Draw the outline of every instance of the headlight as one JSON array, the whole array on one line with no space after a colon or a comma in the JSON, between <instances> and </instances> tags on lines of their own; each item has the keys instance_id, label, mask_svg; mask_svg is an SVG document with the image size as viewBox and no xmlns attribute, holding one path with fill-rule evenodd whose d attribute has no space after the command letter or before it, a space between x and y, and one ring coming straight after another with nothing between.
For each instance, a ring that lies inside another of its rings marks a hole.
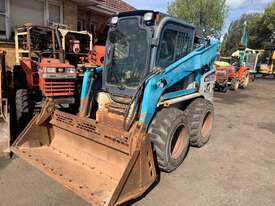
<instances>
[{"instance_id":1,"label":"headlight","mask_svg":"<svg viewBox=\"0 0 275 206\"><path fill-rule=\"evenodd\" d=\"M76 69L74 68L67 68L66 71L68 73L76 73Z\"/></svg>"},{"instance_id":2,"label":"headlight","mask_svg":"<svg viewBox=\"0 0 275 206\"><path fill-rule=\"evenodd\" d=\"M149 13L145 13L144 17L144 21L152 21L154 17L154 13L152 12L147 12Z\"/></svg>"},{"instance_id":3,"label":"headlight","mask_svg":"<svg viewBox=\"0 0 275 206\"><path fill-rule=\"evenodd\" d=\"M111 24L117 24L118 22L118 17L116 16L117 17L113 17L111 20Z\"/></svg>"},{"instance_id":4,"label":"headlight","mask_svg":"<svg viewBox=\"0 0 275 206\"><path fill-rule=\"evenodd\" d=\"M59 68L56 70L60 73L64 72L64 68Z\"/></svg>"},{"instance_id":5,"label":"headlight","mask_svg":"<svg viewBox=\"0 0 275 206\"><path fill-rule=\"evenodd\" d=\"M56 68L46 68L46 72L49 73L56 73Z\"/></svg>"}]
</instances>

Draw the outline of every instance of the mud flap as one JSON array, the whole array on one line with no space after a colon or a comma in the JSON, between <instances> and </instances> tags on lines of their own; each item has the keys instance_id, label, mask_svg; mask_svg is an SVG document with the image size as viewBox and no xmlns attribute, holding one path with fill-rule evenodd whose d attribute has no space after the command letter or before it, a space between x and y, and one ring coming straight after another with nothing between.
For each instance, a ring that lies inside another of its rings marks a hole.
<instances>
[{"instance_id":1,"label":"mud flap","mask_svg":"<svg viewBox=\"0 0 275 206\"><path fill-rule=\"evenodd\" d=\"M77 194L93 205L119 205L142 195L155 181L156 175L150 139L142 130L142 125L138 123L135 124L130 132L110 128L103 124L99 124L93 120L83 117L75 116L55 110L51 120L48 125L37 125L36 122L39 116L35 116L29 124L16 140L12 147L12 151L20 157L45 173Z\"/></svg>"}]
</instances>

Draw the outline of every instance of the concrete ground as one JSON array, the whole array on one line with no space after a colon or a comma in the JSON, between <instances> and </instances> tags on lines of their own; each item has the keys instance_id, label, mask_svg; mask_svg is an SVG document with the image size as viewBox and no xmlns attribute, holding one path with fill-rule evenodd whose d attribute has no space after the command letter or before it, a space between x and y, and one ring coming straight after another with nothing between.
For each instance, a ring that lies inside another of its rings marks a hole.
<instances>
[{"instance_id":1,"label":"concrete ground","mask_svg":"<svg viewBox=\"0 0 275 206\"><path fill-rule=\"evenodd\" d=\"M200 149L192 148L183 164L174 172L170 174L161 173L160 182L141 200L132 204L136 206L209 206L247 206L274 206L275 202L275 86L275 80L256 80L247 89L234 92L222 93L217 93L215 99L215 126L211 140L206 146ZM89 204L49 178L20 159L16 158L11 161L0 161L0 206L61 206L88 206Z\"/></svg>"},{"instance_id":2,"label":"concrete ground","mask_svg":"<svg viewBox=\"0 0 275 206\"><path fill-rule=\"evenodd\" d=\"M10 153L10 138L9 129L9 125L8 121L6 121L2 118L0 118L0 149L0 158L3 157L8 157Z\"/></svg>"}]
</instances>

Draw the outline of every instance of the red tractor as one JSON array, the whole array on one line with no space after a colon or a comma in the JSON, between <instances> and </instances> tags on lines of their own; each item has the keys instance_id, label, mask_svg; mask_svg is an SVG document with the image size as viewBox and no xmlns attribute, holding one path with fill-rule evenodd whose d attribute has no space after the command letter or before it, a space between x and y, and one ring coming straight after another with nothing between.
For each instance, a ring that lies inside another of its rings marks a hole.
<instances>
[{"instance_id":1,"label":"red tractor","mask_svg":"<svg viewBox=\"0 0 275 206\"><path fill-rule=\"evenodd\" d=\"M101 66L103 66L105 53L105 46L99 45L95 45L96 59L96 65Z\"/></svg>"},{"instance_id":2,"label":"red tractor","mask_svg":"<svg viewBox=\"0 0 275 206\"><path fill-rule=\"evenodd\" d=\"M233 60L232 67L233 65L235 69L235 73L234 78L231 79L230 84L230 89L232 90L236 90L240 88L241 88L245 89L248 85L250 81L250 68L246 66L242 65L241 64L239 60L234 61L234 59L231 60Z\"/></svg>"},{"instance_id":3,"label":"red tractor","mask_svg":"<svg viewBox=\"0 0 275 206\"><path fill-rule=\"evenodd\" d=\"M215 75L215 89L219 91L226 92L229 88L232 90L236 90L240 88L245 88L248 86L249 82L249 71L250 71L249 67L241 66L239 64L237 60L233 65L228 64L230 63L222 62L216 62L215 65L215 70L216 68Z\"/></svg>"},{"instance_id":4,"label":"red tractor","mask_svg":"<svg viewBox=\"0 0 275 206\"><path fill-rule=\"evenodd\" d=\"M229 88L230 80L234 78L235 74L235 68L231 65L225 62L215 62L215 89L216 91L227 92L228 88Z\"/></svg>"},{"instance_id":5,"label":"red tractor","mask_svg":"<svg viewBox=\"0 0 275 206\"><path fill-rule=\"evenodd\" d=\"M52 98L54 102L62 107L67 107L75 102L75 97L74 99L76 85L77 73L75 66L69 63L65 58L64 52L61 43L60 37L56 28L54 27L48 27L26 24L24 26L18 27L15 35L16 57L16 64L13 73L16 104L16 114L19 125L24 126L36 111L40 111L43 101L47 98Z\"/></svg>"},{"instance_id":6,"label":"red tractor","mask_svg":"<svg viewBox=\"0 0 275 206\"><path fill-rule=\"evenodd\" d=\"M64 48L65 58L67 60L79 70L87 68L97 67L98 66L102 66L103 64L105 52L105 48L104 46L94 45L93 39L93 35L90 33L86 31L80 31L68 30L66 26L64 25L60 25L56 24L58 25L54 25L57 29L59 36L60 36L62 48Z\"/></svg>"},{"instance_id":7,"label":"red tractor","mask_svg":"<svg viewBox=\"0 0 275 206\"><path fill-rule=\"evenodd\" d=\"M248 42L248 36L246 26L247 28L247 24L245 21L244 26L244 28L243 33L237 54L238 55L232 54L232 58L226 58L227 60L231 60L231 62L230 62L232 66L228 65L224 66L217 66L216 64L216 88L222 88L223 92L227 90L227 85L230 85L230 89L235 90L239 88L245 88L248 86L250 79L250 72L253 71L257 61L257 58L253 58L251 63L250 57L249 59L246 51Z\"/></svg>"}]
</instances>

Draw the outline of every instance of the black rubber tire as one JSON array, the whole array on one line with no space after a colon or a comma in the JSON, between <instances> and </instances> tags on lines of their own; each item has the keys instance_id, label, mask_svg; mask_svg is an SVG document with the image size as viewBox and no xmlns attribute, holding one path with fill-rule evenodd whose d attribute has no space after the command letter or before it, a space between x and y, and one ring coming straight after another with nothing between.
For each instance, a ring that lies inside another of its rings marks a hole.
<instances>
[{"instance_id":1,"label":"black rubber tire","mask_svg":"<svg viewBox=\"0 0 275 206\"><path fill-rule=\"evenodd\" d=\"M164 108L156 114L148 130L156 157L157 159L158 165L161 170L165 172L170 172L174 171L178 167L179 167L185 158L188 152L189 146L189 141L187 123L187 117L183 111L175 108Z\"/></svg>"},{"instance_id":2,"label":"black rubber tire","mask_svg":"<svg viewBox=\"0 0 275 206\"><path fill-rule=\"evenodd\" d=\"M205 99L201 98L199 98L194 100L190 103L186 109L186 112L188 116L188 124L190 141L190 145L194 147L199 147L199 148L203 146L209 141L211 135L212 127L213 129L214 109L213 104L209 101ZM204 132L207 131L206 133Z\"/></svg>"},{"instance_id":3,"label":"black rubber tire","mask_svg":"<svg viewBox=\"0 0 275 206\"><path fill-rule=\"evenodd\" d=\"M13 78L14 88L17 90L21 89L25 89L27 88L27 84L26 75L24 71L20 65L15 65L13 71Z\"/></svg>"},{"instance_id":4,"label":"black rubber tire","mask_svg":"<svg viewBox=\"0 0 275 206\"><path fill-rule=\"evenodd\" d=\"M254 82L256 79L256 74L251 74L250 78L251 82Z\"/></svg>"},{"instance_id":5,"label":"black rubber tire","mask_svg":"<svg viewBox=\"0 0 275 206\"><path fill-rule=\"evenodd\" d=\"M29 119L30 117L30 107L29 102L28 93L27 89L18 89L16 92L16 114L17 120L21 128L22 127L23 127Z\"/></svg>"},{"instance_id":6,"label":"black rubber tire","mask_svg":"<svg viewBox=\"0 0 275 206\"><path fill-rule=\"evenodd\" d=\"M224 94L225 93L228 91L228 85L227 84L221 88L221 90Z\"/></svg>"}]
</instances>

